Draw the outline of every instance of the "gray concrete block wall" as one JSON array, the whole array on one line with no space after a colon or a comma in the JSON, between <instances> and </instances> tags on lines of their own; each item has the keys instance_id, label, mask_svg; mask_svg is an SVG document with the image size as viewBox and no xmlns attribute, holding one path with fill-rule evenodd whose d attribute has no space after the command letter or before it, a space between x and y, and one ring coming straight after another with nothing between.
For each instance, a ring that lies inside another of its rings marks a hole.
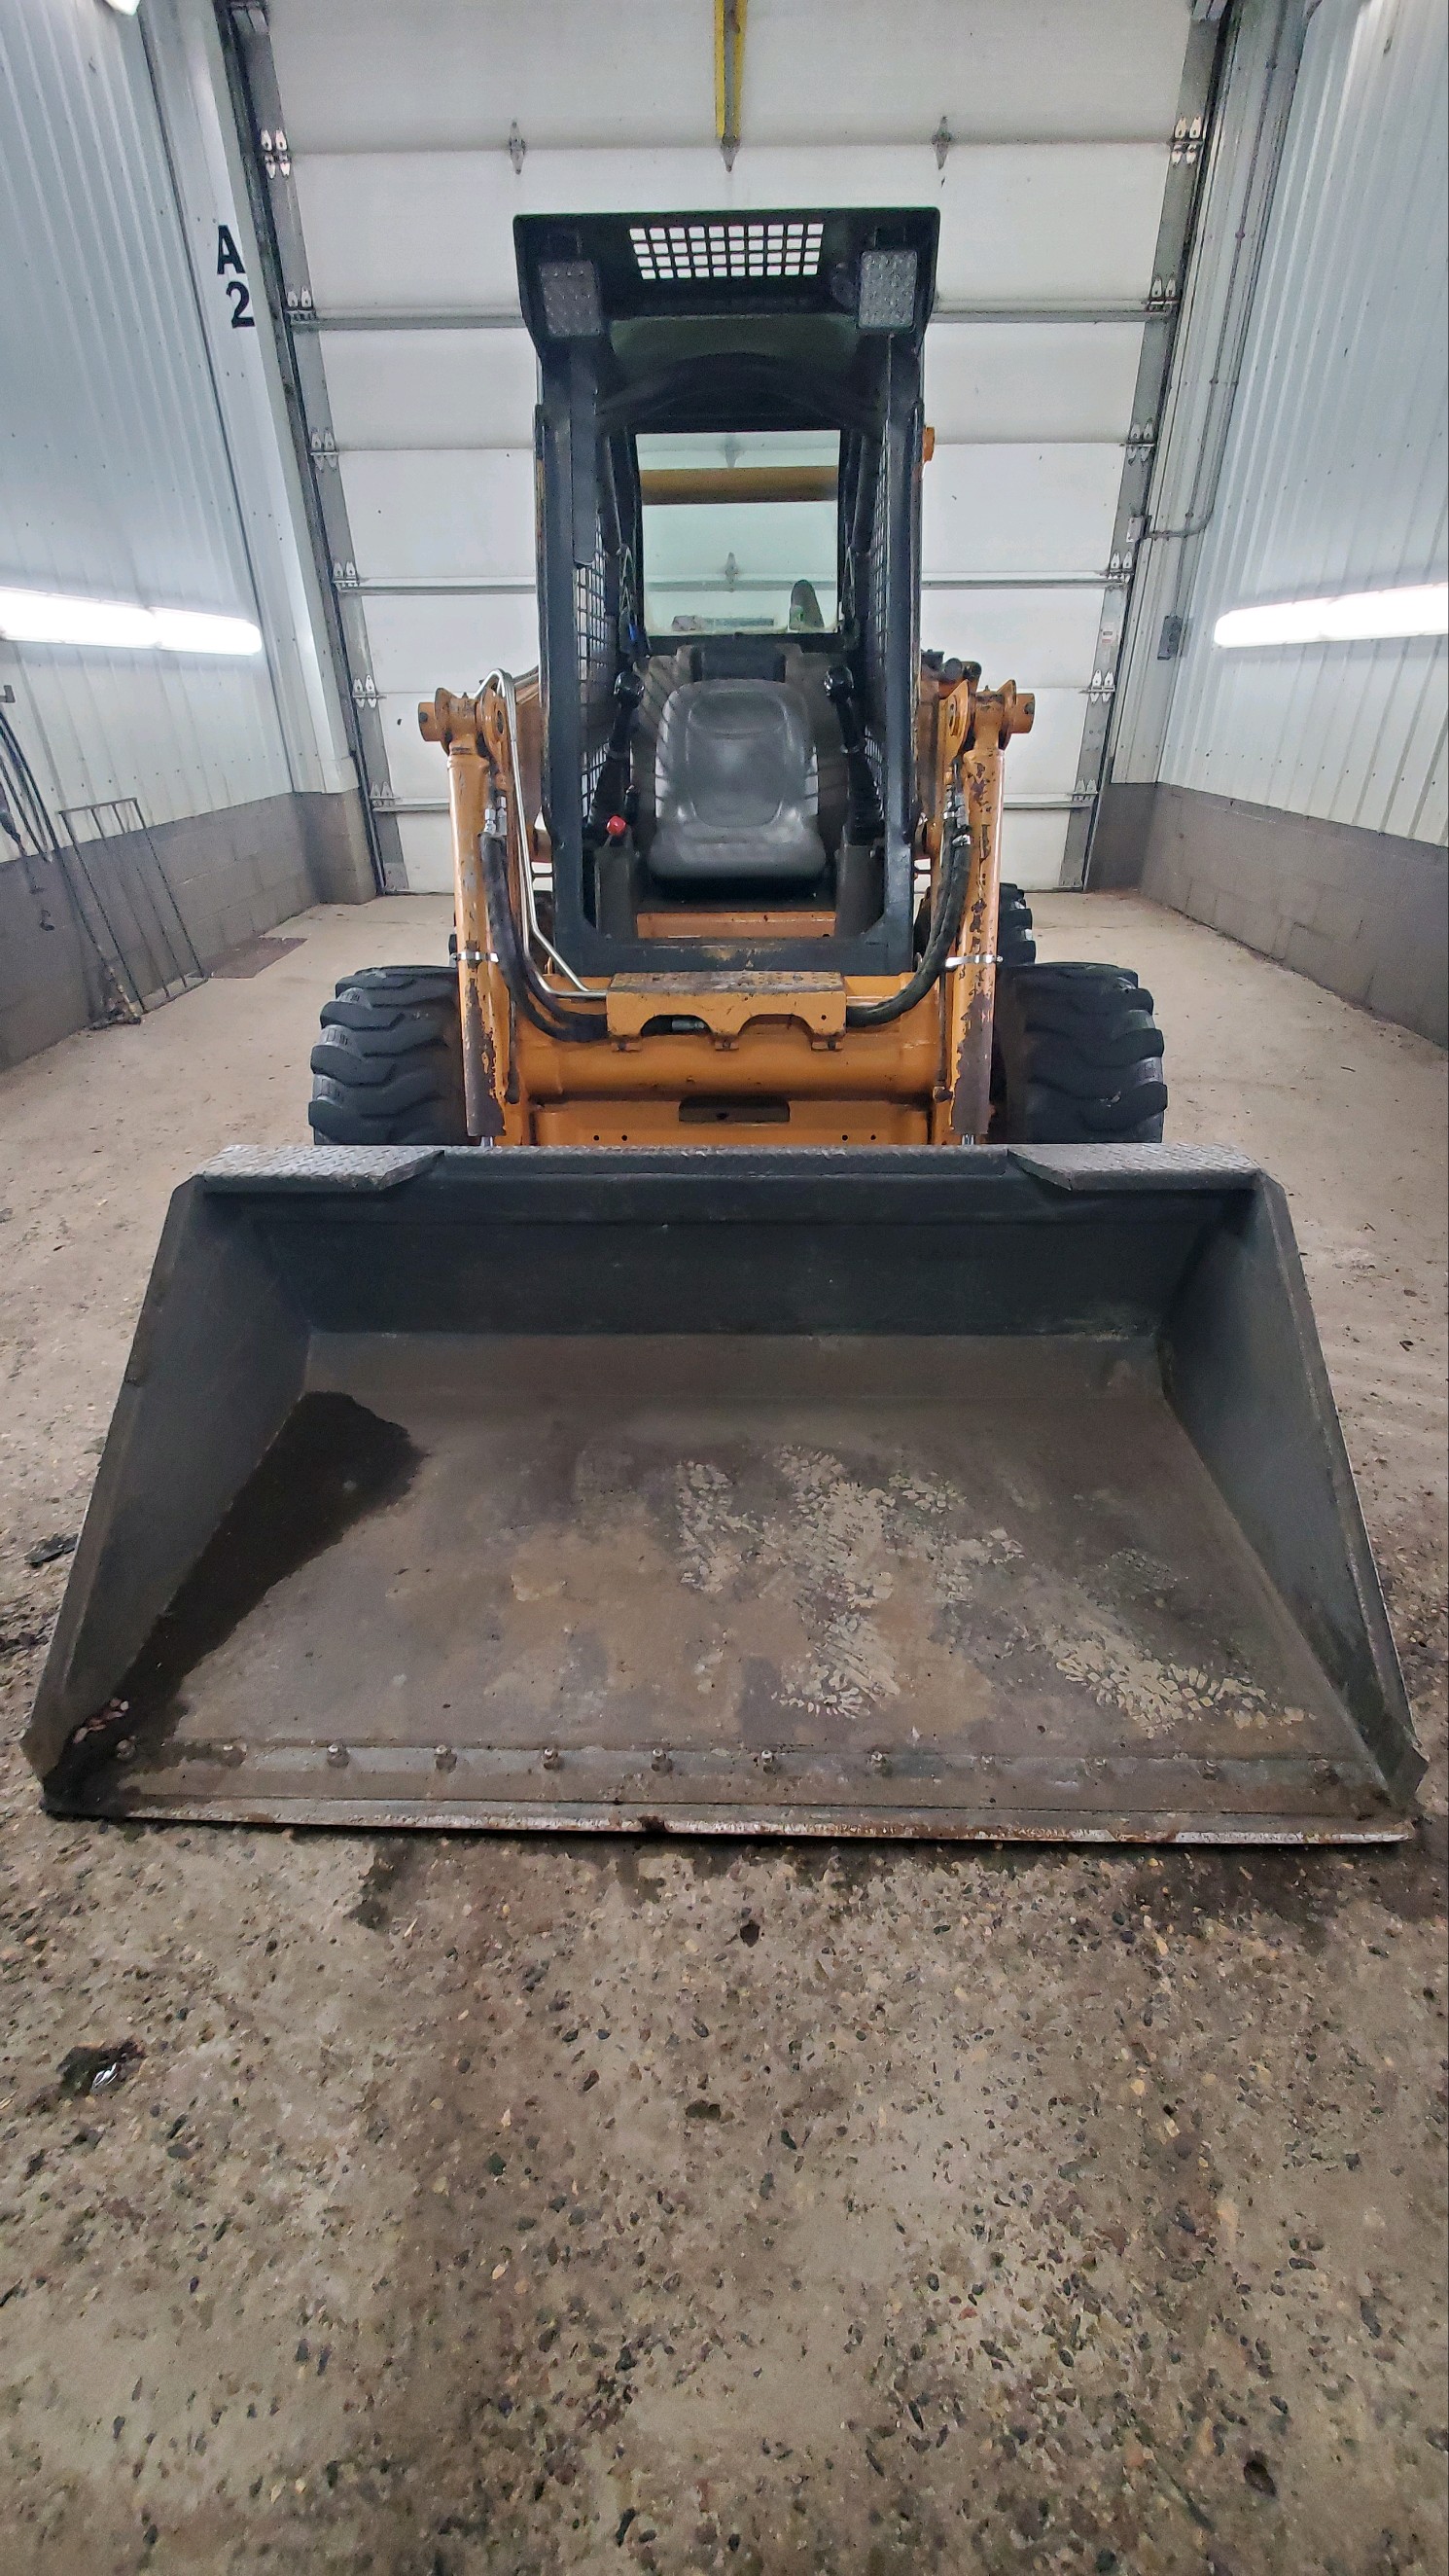
<instances>
[{"instance_id":1,"label":"gray concrete block wall","mask_svg":"<svg viewBox=\"0 0 1449 2576\"><path fill-rule=\"evenodd\" d=\"M1444 848L1169 785L1132 783L1106 790L1088 879L1090 887L1138 887L1145 895L1275 959L1344 997L1442 1044L1449 1044L1449 855Z\"/></svg>"},{"instance_id":2,"label":"gray concrete block wall","mask_svg":"<svg viewBox=\"0 0 1449 2576\"><path fill-rule=\"evenodd\" d=\"M191 941L204 967L318 902L364 902L376 893L360 806L355 797L314 795L277 797L153 828L151 837ZM63 874L57 866L0 859L0 1067L15 1064L87 1024L102 989ZM125 951L136 952L139 972L147 947L164 963L147 889L151 880L139 836L125 835L83 845L85 861ZM162 894L160 918L176 931ZM88 901L76 876L78 899Z\"/></svg>"}]
</instances>

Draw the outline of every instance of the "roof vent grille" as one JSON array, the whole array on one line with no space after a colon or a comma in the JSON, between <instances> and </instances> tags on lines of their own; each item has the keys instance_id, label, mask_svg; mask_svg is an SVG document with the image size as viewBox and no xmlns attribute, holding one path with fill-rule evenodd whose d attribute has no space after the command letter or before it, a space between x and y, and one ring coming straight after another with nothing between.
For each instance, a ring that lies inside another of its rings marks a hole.
<instances>
[{"instance_id":1,"label":"roof vent grille","mask_svg":"<svg viewBox=\"0 0 1449 2576\"><path fill-rule=\"evenodd\" d=\"M789 280L814 278L819 270L824 228L821 221L803 216L761 220L643 223L630 226L631 244L641 278L648 283L686 283L777 278Z\"/></svg>"}]
</instances>

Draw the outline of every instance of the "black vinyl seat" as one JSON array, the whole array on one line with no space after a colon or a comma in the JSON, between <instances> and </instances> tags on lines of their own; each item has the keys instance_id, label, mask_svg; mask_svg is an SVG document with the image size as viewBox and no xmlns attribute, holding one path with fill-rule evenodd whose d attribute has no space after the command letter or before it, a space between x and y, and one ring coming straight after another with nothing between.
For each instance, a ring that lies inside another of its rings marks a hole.
<instances>
[{"instance_id":1,"label":"black vinyl seat","mask_svg":"<svg viewBox=\"0 0 1449 2576\"><path fill-rule=\"evenodd\" d=\"M712 678L688 682L673 691L663 709L655 755L655 829L649 852L649 871L664 882L755 879L776 882L814 881L823 873L828 859L818 822L817 758L809 712L802 692L780 679Z\"/></svg>"}]
</instances>

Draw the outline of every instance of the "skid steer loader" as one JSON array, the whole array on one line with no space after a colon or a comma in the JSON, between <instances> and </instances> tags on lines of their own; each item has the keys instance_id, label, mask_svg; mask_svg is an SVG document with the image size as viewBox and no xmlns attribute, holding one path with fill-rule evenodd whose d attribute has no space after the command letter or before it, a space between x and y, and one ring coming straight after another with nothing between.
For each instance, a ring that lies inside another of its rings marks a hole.
<instances>
[{"instance_id":1,"label":"skid steer loader","mask_svg":"<svg viewBox=\"0 0 1449 2576\"><path fill-rule=\"evenodd\" d=\"M1013 1838L1386 1839L1404 1832L1421 1763L1281 1192L1243 1156L1163 1144L1162 1038L1132 971L1036 961L1025 897L999 882L1004 767L1032 700L919 647L924 334L934 286L935 213L860 209L807 215L533 218L516 226L523 313L535 344L540 670L425 704L421 729L447 759L456 886L453 959L351 975L321 1013L308 1151L223 1153L174 1198L27 1742L55 1809L136 1818Z\"/></svg>"}]
</instances>

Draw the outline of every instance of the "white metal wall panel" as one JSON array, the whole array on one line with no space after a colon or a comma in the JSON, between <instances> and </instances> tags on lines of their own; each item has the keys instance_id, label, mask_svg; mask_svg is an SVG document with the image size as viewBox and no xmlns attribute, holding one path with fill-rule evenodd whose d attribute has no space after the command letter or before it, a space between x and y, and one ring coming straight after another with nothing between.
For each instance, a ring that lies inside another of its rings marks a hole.
<instances>
[{"instance_id":1,"label":"white metal wall panel","mask_svg":"<svg viewBox=\"0 0 1449 2576\"><path fill-rule=\"evenodd\" d=\"M1447 20L1439 0L1325 0L1310 23L1217 503L1195 576L1187 651L1177 671L1159 774L1176 784L1424 840L1443 839L1446 825L1445 696L1449 659L1442 641L1222 651L1211 643L1214 620L1230 606L1444 579L1449 548L1446 503L1445 133Z\"/></svg>"},{"instance_id":2,"label":"white metal wall panel","mask_svg":"<svg viewBox=\"0 0 1449 2576\"><path fill-rule=\"evenodd\" d=\"M705 0L639 0L625 13L577 0L433 0L424 14L392 0L271 0L270 17L293 149L308 152L503 145L514 122L531 148L596 143L635 147L714 139L712 14ZM957 0L750 0L741 111L751 144L797 143L805 109L812 139L833 143L925 140L943 119L956 139L1145 139L1170 130L1183 54L1184 0L974 0L968 17Z\"/></svg>"},{"instance_id":3,"label":"white metal wall panel","mask_svg":"<svg viewBox=\"0 0 1449 2576\"><path fill-rule=\"evenodd\" d=\"M10 0L0 20L0 234L12 248L0 266L0 583L255 617L252 584L177 211L138 26L84 0ZM51 765L57 803L136 793L151 820L167 820L287 791L290 780L267 661L0 646L4 675L14 681L30 754Z\"/></svg>"}]
</instances>

